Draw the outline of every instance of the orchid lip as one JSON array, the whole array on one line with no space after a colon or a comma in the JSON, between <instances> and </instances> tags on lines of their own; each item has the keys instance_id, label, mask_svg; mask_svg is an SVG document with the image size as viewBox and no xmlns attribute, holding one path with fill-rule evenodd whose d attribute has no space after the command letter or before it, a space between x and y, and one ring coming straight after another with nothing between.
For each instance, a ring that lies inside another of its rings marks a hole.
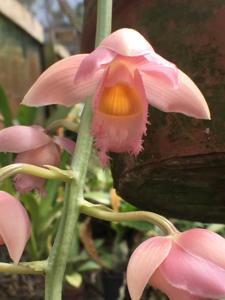
<instances>
[{"instance_id":1,"label":"orchid lip","mask_svg":"<svg viewBox=\"0 0 225 300\"><path fill-rule=\"evenodd\" d=\"M100 101L98 110L108 115L111 115L120 117L132 115L140 111L140 98L138 93L135 89L124 84L118 84L116 85L108 88L106 87L103 91Z\"/></svg>"},{"instance_id":2,"label":"orchid lip","mask_svg":"<svg viewBox=\"0 0 225 300\"><path fill-rule=\"evenodd\" d=\"M103 115L107 116L107 118L111 118L111 119L115 118L115 121L119 119L117 118L121 119L124 119L133 117L137 116L141 114L141 111L138 111L134 113L127 115L118 115L108 114L102 111L98 110L98 114L99 112L102 116Z\"/></svg>"}]
</instances>

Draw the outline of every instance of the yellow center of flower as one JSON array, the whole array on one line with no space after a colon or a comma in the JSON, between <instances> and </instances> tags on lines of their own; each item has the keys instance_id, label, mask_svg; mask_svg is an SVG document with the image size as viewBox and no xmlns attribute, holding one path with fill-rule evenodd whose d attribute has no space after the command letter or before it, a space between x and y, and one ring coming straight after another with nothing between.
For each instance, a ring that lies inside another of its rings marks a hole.
<instances>
[{"instance_id":1,"label":"yellow center of flower","mask_svg":"<svg viewBox=\"0 0 225 300\"><path fill-rule=\"evenodd\" d=\"M112 87L106 88L105 87L100 101L99 107L99 110L104 113L116 116L126 116L131 115L137 112L138 112L140 105L140 97L136 89L124 84L118 84Z\"/></svg>"}]
</instances>

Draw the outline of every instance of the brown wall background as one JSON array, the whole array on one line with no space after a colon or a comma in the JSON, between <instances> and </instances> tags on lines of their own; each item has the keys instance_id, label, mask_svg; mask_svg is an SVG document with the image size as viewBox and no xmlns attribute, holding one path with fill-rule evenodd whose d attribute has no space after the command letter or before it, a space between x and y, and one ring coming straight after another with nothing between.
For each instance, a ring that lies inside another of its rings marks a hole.
<instances>
[{"instance_id":1,"label":"brown wall background","mask_svg":"<svg viewBox=\"0 0 225 300\"><path fill-rule=\"evenodd\" d=\"M177 114L167 114L150 107L149 111L151 124L148 129L148 134L145 138L144 151L136 158L125 155L113 155L112 166L114 181L117 190L123 198L141 208L157 211L168 216L184 218L203 221L224 222L225 208L225 41L224 37L225 19L225 0L114 0L113 17L113 30L123 27L130 27L139 31L148 39L159 54L173 62L193 79L202 91L209 105L212 116L212 121L203 121L190 118ZM86 10L82 46L83 52L90 52L93 48L94 42L96 10L96 1L86 0L85 4Z\"/></svg>"}]
</instances>

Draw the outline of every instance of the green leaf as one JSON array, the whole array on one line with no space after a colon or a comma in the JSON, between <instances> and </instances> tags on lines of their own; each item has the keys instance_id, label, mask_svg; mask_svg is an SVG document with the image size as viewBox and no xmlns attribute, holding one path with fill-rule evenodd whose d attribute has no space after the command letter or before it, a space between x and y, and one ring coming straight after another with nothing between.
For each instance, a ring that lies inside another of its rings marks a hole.
<instances>
[{"instance_id":1,"label":"green leaf","mask_svg":"<svg viewBox=\"0 0 225 300\"><path fill-rule=\"evenodd\" d=\"M122 200L120 211L122 212L126 212L135 211L138 209L136 207L129 203L124 200Z\"/></svg>"},{"instance_id":2,"label":"green leaf","mask_svg":"<svg viewBox=\"0 0 225 300\"><path fill-rule=\"evenodd\" d=\"M69 275L66 275L65 278L68 283L72 286L76 288L79 288L81 286L83 279L82 281L82 277L81 274L80 274L76 272Z\"/></svg>"},{"instance_id":3,"label":"green leaf","mask_svg":"<svg viewBox=\"0 0 225 300\"><path fill-rule=\"evenodd\" d=\"M39 232L41 233L45 231L61 216L61 210L58 208L61 208L61 204L59 202L59 205L58 205L52 209L52 211L47 212L47 214L46 216L42 216L40 220L41 221L39 225Z\"/></svg>"},{"instance_id":4,"label":"green leaf","mask_svg":"<svg viewBox=\"0 0 225 300\"><path fill-rule=\"evenodd\" d=\"M10 153L0 153L0 167L1 167L11 164L12 160L11 157L12 159L12 154Z\"/></svg>"},{"instance_id":5,"label":"green leaf","mask_svg":"<svg viewBox=\"0 0 225 300\"><path fill-rule=\"evenodd\" d=\"M126 222L124 221L119 223L121 226L130 228L135 229L139 231L147 231L152 230L154 229L154 225L151 224L147 222L143 221L128 221Z\"/></svg>"},{"instance_id":6,"label":"green leaf","mask_svg":"<svg viewBox=\"0 0 225 300\"><path fill-rule=\"evenodd\" d=\"M220 232L224 230L225 229L225 225L223 224L212 224L208 226L207 229L214 232Z\"/></svg>"},{"instance_id":7,"label":"green leaf","mask_svg":"<svg viewBox=\"0 0 225 300\"><path fill-rule=\"evenodd\" d=\"M36 200L35 194L29 193L28 193L21 196L20 195L20 199L23 203L29 213L30 216L35 229L39 229L40 216L39 205L37 199Z\"/></svg>"},{"instance_id":8,"label":"green leaf","mask_svg":"<svg viewBox=\"0 0 225 300\"><path fill-rule=\"evenodd\" d=\"M90 199L102 204L106 205L110 205L110 200L109 193L97 191L91 191L93 192L88 192L84 194L84 196L86 199Z\"/></svg>"},{"instance_id":9,"label":"green leaf","mask_svg":"<svg viewBox=\"0 0 225 300\"><path fill-rule=\"evenodd\" d=\"M2 114L4 118L3 122L6 128L7 127L12 125L12 117L10 107L8 101L8 100L5 93L3 88L0 85L0 111Z\"/></svg>"},{"instance_id":10,"label":"green leaf","mask_svg":"<svg viewBox=\"0 0 225 300\"><path fill-rule=\"evenodd\" d=\"M10 108L9 103L3 88L0 85L0 111L3 117L3 123L5 127L11 126L12 124L12 117ZM10 164L12 155L9 153L0 153L0 166L4 166L8 164Z\"/></svg>"},{"instance_id":11,"label":"green leaf","mask_svg":"<svg viewBox=\"0 0 225 300\"><path fill-rule=\"evenodd\" d=\"M34 107L29 107L22 105L21 105L18 110L16 118L19 122L21 124L26 125L30 125L34 124L36 118L37 112L38 109Z\"/></svg>"},{"instance_id":12,"label":"green leaf","mask_svg":"<svg viewBox=\"0 0 225 300\"><path fill-rule=\"evenodd\" d=\"M0 182L0 190L7 191L8 193L15 194L15 190L13 186L12 182L10 178L5 179L7 180L1 181ZM1 155L0 157L1 159Z\"/></svg>"},{"instance_id":13,"label":"green leaf","mask_svg":"<svg viewBox=\"0 0 225 300\"><path fill-rule=\"evenodd\" d=\"M54 121L56 121L56 120L65 118L70 111L72 109L67 107L61 106L57 106L55 110L52 112L50 116L46 122L46 126L47 126Z\"/></svg>"},{"instance_id":14,"label":"green leaf","mask_svg":"<svg viewBox=\"0 0 225 300\"><path fill-rule=\"evenodd\" d=\"M88 261L84 263L79 267L78 271L83 272L89 271L98 270L101 268L95 261Z\"/></svg>"}]
</instances>

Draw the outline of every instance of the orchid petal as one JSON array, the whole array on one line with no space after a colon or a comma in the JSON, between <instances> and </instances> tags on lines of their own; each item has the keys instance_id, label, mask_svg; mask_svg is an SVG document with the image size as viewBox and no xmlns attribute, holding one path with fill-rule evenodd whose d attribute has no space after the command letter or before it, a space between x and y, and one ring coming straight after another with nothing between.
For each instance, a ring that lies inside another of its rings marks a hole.
<instances>
[{"instance_id":1,"label":"orchid petal","mask_svg":"<svg viewBox=\"0 0 225 300\"><path fill-rule=\"evenodd\" d=\"M118 54L125 56L138 56L142 55L147 54L154 51L152 47L144 37L138 32L132 29L128 28L125 28L117 30L108 36L100 43L99 47L105 48L113 51Z\"/></svg>"},{"instance_id":2,"label":"orchid petal","mask_svg":"<svg viewBox=\"0 0 225 300\"><path fill-rule=\"evenodd\" d=\"M13 183L16 190L17 191L22 194L24 194L30 192L35 189L41 196L45 196L46 194L46 192L44 188L45 179L39 177L31 176L33 175L21 174L17 174L13 179Z\"/></svg>"},{"instance_id":3,"label":"orchid petal","mask_svg":"<svg viewBox=\"0 0 225 300\"><path fill-rule=\"evenodd\" d=\"M134 80L133 78L133 74L130 71L126 64L126 61L124 60L125 63L117 62L120 60L115 60L106 71L105 76L106 80L104 80L104 85L108 87L113 86L119 83L123 83L128 85L132 85Z\"/></svg>"},{"instance_id":4,"label":"orchid petal","mask_svg":"<svg viewBox=\"0 0 225 300\"><path fill-rule=\"evenodd\" d=\"M127 273L127 282L130 295L133 300L138 300L141 296L146 285L150 279L152 275L164 260L167 256L171 248L172 242L170 238L162 237L154 237L149 239L144 242L135 250L130 259L128 264Z\"/></svg>"},{"instance_id":5,"label":"orchid petal","mask_svg":"<svg viewBox=\"0 0 225 300\"><path fill-rule=\"evenodd\" d=\"M64 59L57 62L51 66L43 73L41 75L33 85L25 96L23 100L22 104L30 106L40 106L52 104L58 104L66 106L70 106L75 104L84 100L84 98L93 94L95 90L98 83L98 75L96 79L93 76L85 81L81 81L76 86L74 83L74 78L78 69L80 65L87 55L85 54L81 54L79 55L75 55Z\"/></svg>"},{"instance_id":6,"label":"orchid petal","mask_svg":"<svg viewBox=\"0 0 225 300\"><path fill-rule=\"evenodd\" d=\"M144 72L144 73L158 77L162 80L163 80L170 86L168 87L178 88L179 81L178 78L178 70L175 64L172 63L168 61L156 53L152 53L144 56L145 58L148 62L144 63L137 67L140 72Z\"/></svg>"},{"instance_id":7,"label":"orchid petal","mask_svg":"<svg viewBox=\"0 0 225 300\"><path fill-rule=\"evenodd\" d=\"M56 166L59 165L60 159L60 149L55 143L51 142L48 144L33 150L28 151L20 153L16 156L15 162L18 163L27 163L37 165L37 166L50 165Z\"/></svg>"},{"instance_id":8,"label":"orchid petal","mask_svg":"<svg viewBox=\"0 0 225 300\"><path fill-rule=\"evenodd\" d=\"M17 163L26 163L33 164L38 166L49 165L58 166L60 161L60 150L58 146L54 142L50 142L50 143L46 145L39 148L24 152L17 155L15 161ZM32 191L34 189L38 190L40 194L45 194L44 185L45 180L42 178L36 177L29 175L23 174L19 174L14 177L14 184L17 191L21 193L24 193Z\"/></svg>"},{"instance_id":9,"label":"orchid petal","mask_svg":"<svg viewBox=\"0 0 225 300\"><path fill-rule=\"evenodd\" d=\"M219 266L225 270L225 255L224 257L225 249L225 239L219 235L213 232L209 231L205 229L192 229L179 234L175 242L187 252L195 256L201 257Z\"/></svg>"},{"instance_id":10,"label":"orchid petal","mask_svg":"<svg viewBox=\"0 0 225 300\"><path fill-rule=\"evenodd\" d=\"M15 263L18 263L20 259L30 234L29 223L29 219L26 211L20 202L16 198L5 192L0 191L0 232L1 240L3 240L6 245L10 256Z\"/></svg>"},{"instance_id":11,"label":"orchid petal","mask_svg":"<svg viewBox=\"0 0 225 300\"><path fill-rule=\"evenodd\" d=\"M26 151L40 147L50 142L51 140L49 136L44 133L42 129L39 129L42 127L36 126L31 126L33 127L18 125L17 126L13 126L0 130L0 152L9 152L18 153Z\"/></svg>"},{"instance_id":12,"label":"orchid petal","mask_svg":"<svg viewBox=\"0 0 225 300\"><path fill-rule=\"evenodd\" d=\"M80 84L81 81L90 79L91 78L99 73L96 71L101 71L100 74L103 74L103 70L100 69L112 61L116 55L115 53L109 50L102 48L96 48L95 50L85 57L81 63L79 68L76 74L74 83L75 85Z\"/></svg>"},{"instance_id":13,"label":"orchid petal","mask_svg":"<svg viewBox=\"0 0 225 300\"><path fill-rule=\"evenodd\" d=\"M154 74L154 77L141 72L141 75L143 82L147 98L150 104L155 107L163 111L168 112L178 112L192 117L204 119L210 119L210 114L208 106L202 94L198 88L190 78L185 74L179 70L179 87L176 89L169 87L162 79L160 74Z\"/></svg>"},{"instance_id":14,"label":"orchid petal","mask_svg":"<svg viewBox=\"0 0 225 300\"><path fill-rule=\"evenodd\" d=\"M55 136L53 139L55 143L70 154L72 155L74 151L75 147L75 142L70 139L65 137Z\"/></svg>"},{"instance_id":15,"label":"orchid petal","mask_svg":"<svg viewBox=\"0 0 225 300\"><path fill-rule=\"evenodd\" d=\"M192 294L200 297L207 298L217 299L225 296L225 270L210 262L202 258L195 256L191 255L175 244L167 257L163 262L160 267L160 269L168 282L173 286L179 289L184 290Z\"/></svg>"},{"instance_id":16,"label":"orchid petal","mask_svg":"<svg viewBox=\"0 0 225 300\"><path fill-rule=\"evenodd\" d=\"M192 295L189 293L183 290L176 288L169 283L163 275L160 270L160 267L153 275L151 278L150 283L153 287L159 289L168 296L170 300L206 300L206 298L202 298Z\"/></svg>"}]
</instances>

